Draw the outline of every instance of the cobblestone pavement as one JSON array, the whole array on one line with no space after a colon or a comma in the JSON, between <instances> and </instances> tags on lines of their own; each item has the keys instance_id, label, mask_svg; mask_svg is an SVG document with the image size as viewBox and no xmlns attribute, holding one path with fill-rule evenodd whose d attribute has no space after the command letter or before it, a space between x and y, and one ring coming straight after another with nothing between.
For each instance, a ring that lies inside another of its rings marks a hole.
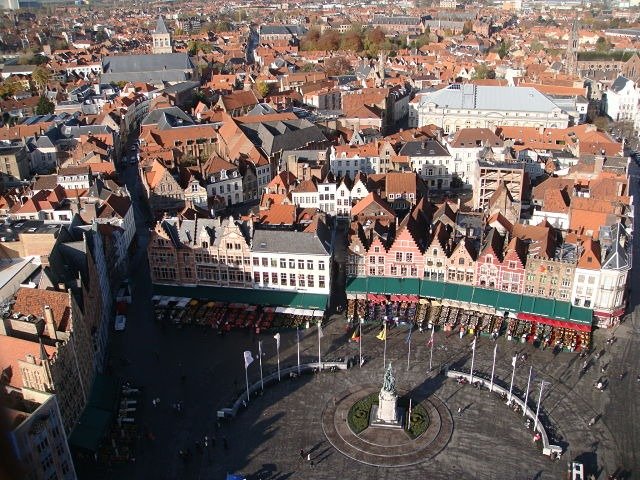
<instances>
[{"instance_id":1,"label":"cobblestone pavement","mask_svg":"<svg viewBox=\"0 0 640 480\"><path fill-rule=\"evenodd\" d=\"M266 389L264 395L251 401L247 410L217 428L215 417L217 409L227 405L245 389L242 352L248 349L257 354L257 337L247 332L234 332L222 338L204 327L161 327L150 318L150 299L141 294L147 288L143 282L134 289L135 300L125 333L114 338L112 356L117 370L127 379L144 387L144 399L137 423L152 430L156 440L141 439L136 463L91 473L87 478L219 479L227 472L241 472L252 478L271 471L271 478L360 478L387 479L400 474L411 478L559 478L569 458L579 457L603 478L623 463L626 445L613 435L608 417L611 393L624 387L615 379L608 390L599 393L592 385L601 375L596 361L583 377L579 374L583 362L576 354L543 352L529 346L498 339L496 378L508 385L512 355L527 352L527 360L518 362L514 391L523 396L530 364L535 374L530 393L530 406L537 402L540 378L552 383L544 391L540 415L568 449L561 462L552 462L535 449L522 418L514 414L496 397L435 375L441 365L447 364L457 369L469 369L471 358L470 338L436 332L432 372L428 371L429 356L428 333L414 333L409 368L407 362L406 328L400 327L389 332L386 362L393 361L399 389L435 392L454 414L454 431L450 443L436 458L418 466L390 470L368 467L348 459L330 447L321 431L320 414L330 397L356 384L382 383L384 342L375 339L376 327L365 327L362 349L367 361L363 367L343 372L306 375ZM344 320L336 317L329 322L322 340L323 361L358 354L358 343L349 343ZM490 374L494 343L489 339L479 338L474 372ZM315 327L304 332L301 344L302 362L317 360L317 337ZM295 332L282 332L281 366L296 364ZM275 339L263 334L263 373L276 370ZM202 441L205 435L217 438L214 446L201 455L195 453L195 441ZM315 468L299 460L299 450L314 448ZM257 361L249 367L249 382L260 380ZM185 406L183 414L175 414L168 405L181 399ZM178 450L192 449L192 458L184 463L178 456ZM612 351L625 347L621 329ZM605 414L592 428L587 427L590 417ZM128 366L118 365L117 359L124 354L132 363ZM160 407L152 407L151 398L161 398ZM230 450L223 450L222 438L226 438ZM611 363L608 352L600 362ZM464 409L462 417L457 417L458 406ZM626 386L636 388L635 377Z\"/></svg>"}]
</instances>

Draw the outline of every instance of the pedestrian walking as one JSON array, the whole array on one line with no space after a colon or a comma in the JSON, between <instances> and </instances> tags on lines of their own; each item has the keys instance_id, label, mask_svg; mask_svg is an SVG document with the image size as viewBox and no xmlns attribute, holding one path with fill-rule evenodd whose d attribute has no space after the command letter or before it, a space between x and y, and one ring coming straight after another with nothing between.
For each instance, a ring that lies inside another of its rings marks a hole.
<instances>
[{"instance_id":1,"label":"pedestrian walking","mask_svg":"<svg viewBox=\"0 0 640 480\"><path fill-rule=\"evenodd\" d=\"M458 407L457 414L458 412L458 416L461 416L462 414L462 407Z\"/></svg>"},{"instance_id":2,"label":"pedestrian walking","mask_svg":"<svg viewBox=\"0 0 640 480\"><path fill-rule=\"evenodd\" d=\"M304 459L305 455L304 454L304 450L302 449L301 448L299 454L301 459Z\"/></svg>"},{"instance_id":3,"label":"pedestrian walking","mask_svg":"<svg viewBox=\"0 0 640 480\"><path fill-rule=\"evenodd\" d=\"M465 333L464 327L463 329L461 326L459 333L459 338L462 339L464 337Z\"/></svg>"},{"instance_id":4,"label":"pedestrian walking","mask_svg":"<svg viewBox=\"0 0 640 480\"><path fill-rule=\"evenodd\" d=\"M309 452L307 455L307 461L311 462L311 456Z\"/></svg>"}]
</instances>

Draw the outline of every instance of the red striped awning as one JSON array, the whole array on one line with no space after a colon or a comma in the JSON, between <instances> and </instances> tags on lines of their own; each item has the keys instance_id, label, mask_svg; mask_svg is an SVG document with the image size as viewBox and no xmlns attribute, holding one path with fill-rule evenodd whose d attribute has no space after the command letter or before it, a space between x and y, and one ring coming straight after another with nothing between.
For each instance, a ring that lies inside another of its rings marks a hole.
<instances>
[{"instance_id":1,"label":"red striped awning","mask_svg":"<svg viewBox=\"0 0 640 480\"><path fill-rule=\"evenodd\" d=\"M517 313L517 319L521 320L553 326L554 327L565 328L578 331L591 332L591 326L562 320L552 319L545 317L531 314L523 313Z\"/></svg>"},{"instance_id":2,"label":"red striped awning","mask_svg":"<svg viewBox=\"0 0 640 480\"><path fill-rule=\"evenodd\" d=\"M594 315L600 317L605 318L609 318L622 316L625 312L626 308L622 307L610 313L608 312L594 311Z\"/></svg>"}]
</instances>

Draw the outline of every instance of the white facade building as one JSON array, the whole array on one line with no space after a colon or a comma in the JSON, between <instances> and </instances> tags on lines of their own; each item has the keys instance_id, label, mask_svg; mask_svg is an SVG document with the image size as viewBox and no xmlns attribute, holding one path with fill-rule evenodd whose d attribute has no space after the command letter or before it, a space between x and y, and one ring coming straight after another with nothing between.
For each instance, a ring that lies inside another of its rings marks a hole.
<instances>
[{"instance_id":1,"label":"white facade building","mask_svg":"<svg viewBox=\"0 0 640 480\"><path fill-rule=\"evenodd\" d=\"M317 232L280 231L270 230L254 230L251 255L252 259L252 273L254 288L262 288L321 294L329 295L331 283L331 254L330 235L327 228L320 221Z\"/></svg>"},{"instance_id":2,"label":"white facade building","mask_svg":"<svg viewBox=\"0 0 640 480\"><path fill-rule=\"evenodd\" d=\"M373 173L380 173L380 159L378 155L364 156L360 155L360 149L356 147L339 147L339 149L332 145L330 153L329 162L331 172L340 177L347 175L353 179L359 171L366 174Z\"/></svg>"},{"instance_id":3,"label":"white facade building","mask_svg":"<svg viewBox=\"0 0 640 480\"><path fill-rule=\"evenodd\" d=\"M465 128L487 128L494 129L500 126L524 126L540 128L568 128L569 115L538 90L529 87L485 86L470 84L453 84L444 89L422 94L418 108L418 127L433 124L443 129L446 134Z\"/></svg>"},{"instance_id":4,"label":"white facade building","mask_svg":"<svg viewBox=\"0 0 640 480\"><path fill-rule=\"evenodd\" d=\"M620 75L613 83L610 88L606 91L603 106L604 113L614 121L631 121L635 123L637 115L638 106L640 98L640 92L633 81Z\"/></svg>"}]
</instances>

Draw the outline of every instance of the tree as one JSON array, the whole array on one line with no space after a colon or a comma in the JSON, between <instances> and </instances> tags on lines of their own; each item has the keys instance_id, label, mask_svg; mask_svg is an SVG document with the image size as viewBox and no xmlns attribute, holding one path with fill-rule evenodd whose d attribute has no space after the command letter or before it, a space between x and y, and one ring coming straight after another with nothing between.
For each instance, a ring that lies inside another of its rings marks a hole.
<instances>
[{"instance_id":1,"label":"tree","mask_svg":"<svg viewBox=\"0 0 640 480\"><path fill-rule=\"evenodd\" d=\"M610 50L611 48L611 44L603 37L599 37L596 42L596 51L601 52L606 52Z\"/></svg>"},{"instance_id":2,"label":"tree","mask_svg":"<svg viewBox=\"0 0 640 480\"><path fill-rule=\"evenodd\" d=\"M333 30L329 30L323 33L317 42L317 50L333 51L338 50L340 46L341 39L341 35L337 31Z\"/></svg>"},{"instance_id":3,"label":"tree","mask_svg":"<svg viewBox=\"0 0 640 480\"><path fill-rule=\"evenodd\" d=\"M542 50L543 50L544 47L541 42L537 41L533 41L530 45L530 49L531 51L536 53Z\"/></svg>"},{"instance_id":4,"label":"tree","mask_svg":"<svg viewBox=\"0 0 640 480\"><path fill-rule=\"evenodd\" d=\"M475 67L473 77L475 79L495 79L496 75L495 71L491 69L487 66L483 64L480 64Z\"/></svg>"},{"instance_id":5,"label":"tree","mask_svg":"<svg viewBox=\"0 0 640 480\"><path fill-rule=\"evenodd\" d=\"M41 96L36 107L35 113L38 115L43 115L50 114L54 113L55 109L55 104L48 100L45 96Z\"/></svg>"},{"instance_id":6,"label":"tree","mask_svg":"<svg viewBox=\"0 0 640 480\"><path fill-rule=\"evenodd\" d=\"M607 131L609 125L609 121L607 117L605 116L598 116L593 122L593 124L601 131Z\"/></svg>"},{"instance_id":7,"label":"tree","mask_svg":"<svg viewBox=\"0 0 640 480\"><path fill-rule=\"evenodd\" d=\"M263 81L258 81L256 84L256 89L260 95L260 96L265 97L270 93L271 87L269 84Z\"/></svg>"},{"instance_id":8,"label":"tree","mask_svg":"<svg viewBox=\"0 0 640 480\"><path fill-rule=\"evenodd\" d=\"M197 40L190 40L187 45L187 50L190 56L194 56L200 51L206 54L211 53L212 49L211 45L209 43Z\"/></svg>"},{"instance_id":9,"label":"tree","mask_svg":"<svg viewBox=\"0 0 640 480\"><path fill-rule=\"evenodd\" d=\"M340 48L343 50L358 52L362 51L364 47L362 39L361 34L354 30L352 30L347 32L342 36Z\"/></svg>"},{"instance_id":10,"label":"tree","mask_svg":"<svg viewBox=\"0 0 640 480\"><path fill-rule=\"evenodd\" d=\"M351 70L351 64L345 57L341 56L336 56L325 59L324 66L327 76L332 76L341 75L347 73Z\"/></svg>"},{"instance_id":11,"label":"tree","mask_svg":"<svg viewBox=\"0 0 640 480\"><path fill-rule=\"evenodd\" d=\"M321 34L319 29L315 28L311 28L301 39L300 44L300 50L315 50L319 39Z\"/></svg>"},{"instance_id":12,"label":"tree","mask_svg":"<svg viewBox=\"0 0 640 480\"><path fill-rule=\"evenodd\" d=\"M508 55L510 47L510 43L503 40L499 44L497 52L500 58L502 59Z\"/></svg>"},{"instance_id":13,"label":"tree","mask_svg":"<svg viewBox=\"0 0 640 480\"><path fill-rule=\"evenodd\" d=\"M18 92L23 88L21 83L15 77L10 77L0 84L0 97L5 99L14 95Z\"/></svg>"},{"instance_id":14,"label":"tree","mask_svg":"<svg viewBox=\"0 0 640 480\"><path fill-rule=\"evenodd\" d=\"M32 79L34 82L36 87L39 92L43 92L47 86L51 78L51 72L46 68L41 66L37 66L32 73Z\"/></svg>"}]
</instances>

